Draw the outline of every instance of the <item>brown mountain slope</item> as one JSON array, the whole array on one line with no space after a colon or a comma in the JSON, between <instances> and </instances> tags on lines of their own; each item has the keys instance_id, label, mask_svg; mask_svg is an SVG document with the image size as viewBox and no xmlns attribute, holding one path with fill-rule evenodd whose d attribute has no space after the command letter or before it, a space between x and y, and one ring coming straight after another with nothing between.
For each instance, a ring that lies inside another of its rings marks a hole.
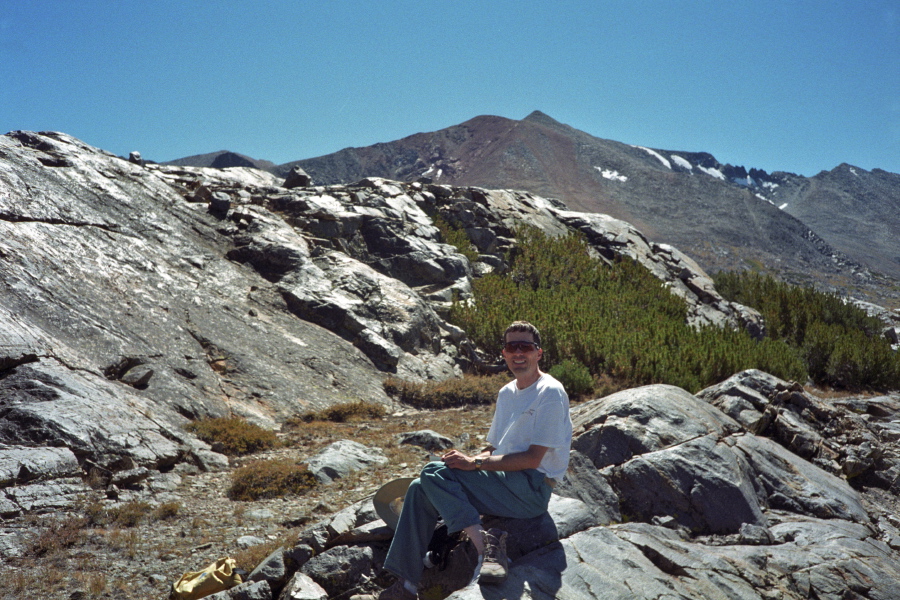
<instances>
[{"instance_id":1,"label":"brown mountain slope","mask_svg":"<svg viewBox=\"0 0 900 600\"><path fill-rule=\"evenodd\" d=\"M439 131L417 134L395 141L362 148L348 148L334 154L280 165L274 172L283 174L298 164L319 184L350 182L372 175L405 181L427 176L438 183L521 189L561 200L573 210L606 213L629 222L655 241L671 244L693 256L707 270L764 267L794 281L814 280L845 290L871 287L873 278L858 258L847 255L792 215L777 208L770 196L782 181L787 192L807 179L786 173L769 174L753 170L754 180L743 168L720 164L710 154L645 149L595 137L559 122L536 111L521 121L485 115Z\"/></svg>"}]
</instances>

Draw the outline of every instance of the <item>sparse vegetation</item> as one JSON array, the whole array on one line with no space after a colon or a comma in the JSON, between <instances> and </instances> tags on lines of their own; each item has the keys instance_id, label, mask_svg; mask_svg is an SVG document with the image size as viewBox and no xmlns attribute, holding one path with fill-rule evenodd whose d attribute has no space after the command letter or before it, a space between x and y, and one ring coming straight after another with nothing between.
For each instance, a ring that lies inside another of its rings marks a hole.
<instances>
[{"instance_id":1,"label":"sparse vegetation","mask_svg":"<svg viewBox=\"0 0 900 600\"><path fill-rule=\"evenodd\" d=\"M323 421L341 423L382 418L386 413L385 407L377 404L360 401L349 402L336 404L322 410L308 412L287 420L284 425L289 428L298 426L302 423L309 423L315 421Z\"/></svg>"},{"instance_id":2,"label":"sparse vegetation","mask_svg":"<svg viewBox=\"0 0 900 600\"><path fill-rule=\"evenodd\" d=\"M865 311L832 294L822 293L810 287L793 286L779 281L770 276L755 273L721 272L714 277L717 289L726 298L752 307L760 311L766 321L768 337L786 342L804 361L810 377L815 384L855 390L865 389L884 390L900 388L900 354L892 350L889 343L880 333L884 326L877 318L868 316Z\"/></svg>"},{"instance_id":3,"label":"sparse vegetation","mask_svg":"<svg viewBox=\"0 0 900 600\"><path fill-rule=\"evenodd\" d=\"M299 534L295 531L285 535L276 540L270 540L265 543L252 546L234 554L235 563L237 567L245 570L250 573L265 559L279 548L290 548L296 545Z\"/></svg>"},{"instance_id":4,"label":"sparse vegetation","mask_svg":"<svg viewBox=\"0 0 900 600\"><path fill-rule=\"evenodd\" d=\"M758 368L788 380L806 381L806 371L802 360L783 340L754 340L745 332L709 327L697 329L686 324L686 305L638 263L624 259L608 265L593 257L584 238L576 233L552 239L533 227L518 231L519 246L515 255L508 258L512 269L505 275L490 274L473 282L474 302L454 302L450 319L466 331L481 348L496 349L508 324L517 319L529 320L541 328L545 370L570 358L580 361L595 379L606 377L631 385L667 383L695 392L746 368Z\"/></svg>"},{"instance_id":5,"label":"sparse vegetation","mask_svg":"<svg viewBox=\"0 0 900 600\"><path fill-rule=\"evenodd\" d=\"M467 375L462 378L435 382L416 383L392 378L385 380L384 387L387 393L401 402L423 409L438 409L471 405L490 405L496 400L498 390L512 378L506 374L490 376Z\"/></svg>"},{"instance_id":6,"label":"sparse vegetation","mask_svg":"<svg viewBox=\"0 0 900 600\"><path fill-rule=\"evenodd\" d=\"M188 424L185 428L202 440L214 446L215 450L228 455L235 456L244 455L275 447L278 442L276 434L272 431L267 430L238 417L223 417L200 420Z\"/></svg>"},{"instance_id":7,"label":"sparse vegetation","mask_svg":"<svg viewBox=\"0 0 900 600\"><path fill-rule=\"evenodd\" d=\"M115 505L109 505L99 502L94 502L84 506L83 511L88 525L99 527L134 527L145 521L150 520L159 508L155 509L150 503L141 501L131 501Z\"/></svg>"},{"instance_id":8,"label":"sparse vegetation","mask_svg":"<svg viewBox=\"0 0 900 600\"><path fill-rule=\"evenodd\" d=\"M301 465L292 460L268 460L266 461L254 461L235 470L231 476L231 485L228 491L228 497L234 500L255 500L281 497L293 494L303 494L317 485L317 480L305 465Z\"/></svg>"},{"instance_id":9,"label":"sparse vegetation","mask_svg":"<svg viewBox=\"0 0 900 600\"><path fill-rule=\"evenodd\" d=\"M41 528L30 542L28 552L32 555L38 557L53 556L73 546L79 545L83 542L86 535L85 528L88 523L88 519L80 516L68 516L60 519L52 519L45 527Z\"/></svg>"}]
</instances>

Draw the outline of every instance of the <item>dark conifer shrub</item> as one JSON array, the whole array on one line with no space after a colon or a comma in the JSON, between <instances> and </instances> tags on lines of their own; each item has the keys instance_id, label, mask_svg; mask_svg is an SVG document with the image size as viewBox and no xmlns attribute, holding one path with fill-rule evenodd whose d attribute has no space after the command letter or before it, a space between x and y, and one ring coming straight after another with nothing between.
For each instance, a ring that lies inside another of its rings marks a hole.
<instances>
[{"instance_id":1,"label":"dark conifer shrub","mask_svg":"<svg viewBox=\"0 0 900 600\"><path fill-rule=\"evenodd\" d=\"M776 340L755 341L744 332L710 328L696 329L686 324L687 310L683 302L640 264L625 258L608 264L595 257L581 235L572 234L552 239L533 227L519 231L516 255L510 257L511 270L505 275L491 274L473 281L474 302L455 302L449 315L481 348L494 349L511 320L526 319L541 329L545 359L542 367L547 370L569 358L582 362L593 377L609 377L632 384L667 383L695 392L746 368L758 368L788 380L806 381L806 371L797 351Z\"/></svg>"},{"instance_id":2,"label":"dark conifer shrub","mask_svg":"<svg viewBox=\"0 0 900 600\"><path fill-rule=\"evenodd\" d=\"M810 377L815 383L839 388L884 390L900 388L900 354L892 350L889 343L881 334L883 327L881 321L836 295L783 283L770 276L749 272L721 272L714 277L717 290L726 298L755 308L764 316L769 337L787 342L803 359Z\"/></svg>"}]
</instances>

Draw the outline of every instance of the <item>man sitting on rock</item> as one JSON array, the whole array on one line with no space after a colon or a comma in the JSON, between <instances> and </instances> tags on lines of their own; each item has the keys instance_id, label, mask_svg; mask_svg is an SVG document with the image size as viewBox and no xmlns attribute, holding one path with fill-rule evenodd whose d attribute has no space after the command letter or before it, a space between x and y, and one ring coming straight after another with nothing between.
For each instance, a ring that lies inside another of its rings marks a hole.
<instances>
[{"instance_id":1,"label":"man sitting on rock","mask_svg":"<svg viewBox=\"0 0 900 600\"><path fill-rule=\"evenodd\" d=\"M506 533L496 529L482 531L481 514L511 518L534 518L547 510L552 488L564 475L567 469L572 436L568 396L560 382L540 370L538 364L543 355L539 331L530 322L516 321L505 331L502 354L515 379L500 390L492 423L487 438L488 446L477 455L468 456L456 450L447 451L440 461L428 463L408 488L399 521L385 563L385 568L398 576L398 581L379 595L379 600L415 600L424 567L423 560L439 517L443 519L450 532L465 531L478 553L475 576L480 583L500 583L507 577Z\"/></svg>"}]
</instances>

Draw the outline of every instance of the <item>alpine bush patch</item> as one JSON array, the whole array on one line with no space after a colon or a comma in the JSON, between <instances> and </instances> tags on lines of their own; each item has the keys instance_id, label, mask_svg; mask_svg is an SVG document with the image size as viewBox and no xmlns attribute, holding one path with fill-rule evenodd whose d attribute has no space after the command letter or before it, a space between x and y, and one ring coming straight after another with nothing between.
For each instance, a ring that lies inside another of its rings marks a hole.
<instances>
[{"instance_id":1,"label":"alpine bush patch","mask_svg":"<svg viewBox=\"0 0 900 600\"><path fill-rule=\"evenodd\" d=\"M518 248L509 259L512 268L505 275L490 274L473 281L474 300L454 302L450 312L451 321L463 328L480 348L495 349L509 323L519 319L529 320L541 330L544 353L542 368L548 370L568 359L580 361L594 378L610 378L631 385L667 383L695 392L747 368L757 368L787 380L806 382L806 369L797 352L780 339L753 340L746 332L710 327L697 329L686 324L687 306L639 263L624 258L608 264L595 256L580 233L552 238L535 228L527 228L517 232Z\"/></svg>"},{"instance_id":2,"label":"alpine bush patch","mask_svg":"<svg viewBox=\"0 0 900 600\"><path fill-rule=\"evenodd\" d=\"M884 390L900 388L900 353L893 351L888 340L880 334L884 326L881 321L836 295L820 292L814 289L789 285L770 276L751 272L721 272L714 277L717 290L726 298L756 308L764 316L768 335L789 345L801 356L811 379L817 384L854 390L863 389Z\"/></svg>"}]
</instances>

